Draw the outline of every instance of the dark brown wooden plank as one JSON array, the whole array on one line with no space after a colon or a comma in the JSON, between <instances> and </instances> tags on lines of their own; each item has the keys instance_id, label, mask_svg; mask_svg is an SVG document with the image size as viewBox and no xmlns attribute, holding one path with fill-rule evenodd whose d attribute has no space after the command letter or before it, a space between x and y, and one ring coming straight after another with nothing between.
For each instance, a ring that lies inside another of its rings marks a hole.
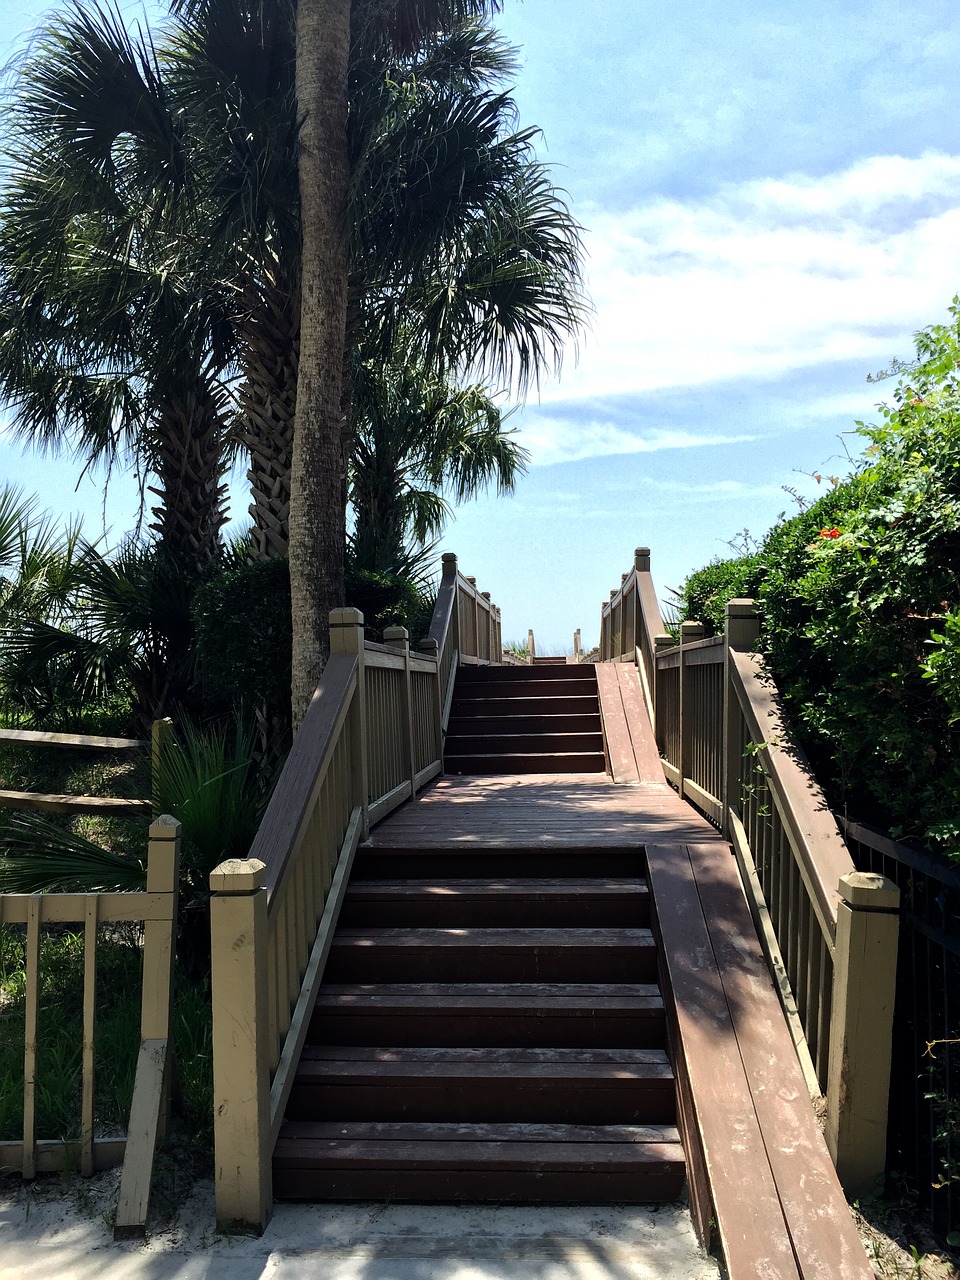
<instances>
[{"instance_id":1,"label":"dark brown wooden plank","mask_svg":"<svg viewBox=\"0 0 960 1280\"><path fill-rule=\"evenodd\" d=\"M617 672L617 664L598 664L597 671L598 691L603 721L605 745L613 780L617 783L635 783L641 781L626 720Z\"/></svg>"},{"instance_id":2,"label":"dark brown wooden plank","mask_svg":"<svg viewBox=\"0 0 960 1280\"><path fill-rule=\"evenodd\" d=\"M679 1131L672 1125L641 1126L625 1125L576 1125L564 1123L528 1123L436 1122L425 1124L406 1122L285 1121L281 1129L281 1139L321 1143L377 1142L384 1145L416 1143L425 1147L449 1143L462 1147L489 1146L493 1159L560 1158L579 1162L578 1146L596 1147L604 1159L616 1160L622 1157L622 1150L662 1143L679 1144ZM443 1150L427 1153L442 1162L449 1158Z\"/></svg>"},{"instance_id":3,"label":"dark brown wooden plank","mask_svg":"<svg viewBox=\"0 0 960 1280\"><path fill-rule=\"evenodd\" d=\"M632 748L640 781L656 784L663 784L665 780L653 729L640 686L636 668L629 664L615 664L625 718L630 736Z\"/></svg>"},{"instance_id":4,"label":"dark brown wooden plank","mask_svg":"<svg viewBox=\"0 0 960 1280\"><path fill-rule=\"evenodd\" d=\"M442 1062L531 1065L542 1064L592 1065L623 1066L629 1070L641 1066L669 1067L667 1056L663 1049L627 1049L621 1048L561 1049L554 1047L523 1048L519 1047L451 1047L419 1046L402 1048L394 1047L321 1046L307 1045L304 1050L302 1061L341 1063L358 1062L409 1062L438 1063Z\"/></svg>"},{"instance_id":5,"label":"dark brown wooden plank","mask_svg":"<svg viewBox=\"0 0 960 1280\"><path fill-rule=\"evenodd\" d=\"M667 974L694 1111L692 1119L700 1135L715 1208L715 1216L731 1280L801 1280L750 1090L686 848L651 846L647 850L649 883L653 894L655 922L662 942L664 970Z\"/></svg>"},{"instance_id":6,"label":"dark brown wooden plank","mask_svg":"<svg viewBox=\"0 0 960 1280\"><path fill-rule=\"evenodd\" d=\"M688 851L724 991L781 1204L802 1274L807 1277L834 1275L857 1280L869 1280L873 1276L822 1135L817 1124L791 1038L741 887L734 857L718 853L716 847L691 846Z\"/></svg>"}]
</instances>

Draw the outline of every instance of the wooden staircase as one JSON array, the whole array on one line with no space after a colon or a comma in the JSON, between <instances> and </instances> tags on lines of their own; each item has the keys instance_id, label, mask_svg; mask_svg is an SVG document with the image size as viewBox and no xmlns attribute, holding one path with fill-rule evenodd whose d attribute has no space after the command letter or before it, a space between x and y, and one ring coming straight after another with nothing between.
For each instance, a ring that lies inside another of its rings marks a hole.
<instances>
[{"instance_id":1,"label":"wooden staircase","mask_svg":"<svg viewBox=\"0 0 960 1280\"><path fill-rule=\"evenodd\" d=\"M560 660L538 660L531 666L509 667L464 666L458 670L444 750L445 772L456 774L575 773L602 773L606 769L596 672L592 664L570 665Z\"/></svg>"},{"instance_id":2,"label":"wooden staircase","mask_svg":"<svg viewBox=\"0 0 960 1280\"><path fill-rule=\"evenodd\" d=\"M675 1083L665 1050L665 1027L642 852L634 849L520 849L472 846L468 849L360 848L273 1163L277 1198L436 1201L645 1202L677 1198L686 1169L675 1121Z\"/></svg>"}]
</instances>

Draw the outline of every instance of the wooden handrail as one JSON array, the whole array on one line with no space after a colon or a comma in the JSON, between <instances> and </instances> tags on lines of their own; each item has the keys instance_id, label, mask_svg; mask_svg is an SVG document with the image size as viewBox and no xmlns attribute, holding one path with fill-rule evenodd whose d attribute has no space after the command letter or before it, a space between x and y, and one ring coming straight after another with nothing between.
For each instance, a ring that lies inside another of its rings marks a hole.
<instances>
[{"instance_id":1,"label":"wooden handrail","mask_svg":"<svg viewBox=\"0 0 960 1280\"><path fill-rule=\"evenodd\" d=\"M805 754L792 739L785 724L778 696L760 654L731 651L730 656L734 688L780 812L796 851L797 862L824 934L835 940L840 878L856 869Z\"/></svg>"},{"instance_id":2,"label":"wooden handrail","mask_svg":"<svg viewBox=\"0 0 960 1280\"><path fill-rule=\"evenodd\" d=\"M265 884L269 901L276 893L310 816L330 758L330 750L340 733L349 710L356 685L358 658L352 655L331 654L293 744L248 855L263 862L267 868Z\"/></svg>"},{"instance_id":3,"label":"wooden handrail","mask_svg":"<svg viewBox=\"0 0 960 1280\"><path fill-rule=\"evenodd\" d=\"M387 628L384 645L364 641L362 614L348 608L331 612L331 653L247 858L225 861L210 874L217 1221L262 1230L269 1219L272 1202L270 1158L293 1081L356 850L371 825L414 794L442 770L442 723L459 662L489 662L500 653L499 609L456 569L456 556L448 555L424 653L411 654L405 629Z\"/></svg>"},{"instance_id":4,"label":"wooden handrail","mask_svg":"<svg viewBox=\"0 0 960 1280\"><path fill-rule=\"evenodd\" d=\"M729 601L724 636L704 639L702 624L685 620L678 644L654 629L662 625L649 571L649 552L638 548L633 569L601 607L601 660L636 662L652 717L665 777L719 827L732 844L745 893L810 1087L826 1094L828 1144L844 1185L856 1195L867 1191L883 1168L896 954L898 890L882 876L863 877L856 870L806 758L789 735L776 687L756 647L761 632L753 601ZM632 636L637 642L634 654L623 643Z\"/></svg>"}]
</instances>

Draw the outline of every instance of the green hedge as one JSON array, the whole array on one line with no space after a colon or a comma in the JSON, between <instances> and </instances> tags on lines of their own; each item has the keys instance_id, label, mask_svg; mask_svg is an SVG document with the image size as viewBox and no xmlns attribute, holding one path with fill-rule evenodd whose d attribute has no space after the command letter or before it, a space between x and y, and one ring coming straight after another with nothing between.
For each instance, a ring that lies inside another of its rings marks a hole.
<instances>
[{"instance_id":1,"label":"green hedge","mask_svg":"<svg viewBox=\"0 0 960 1280\"><path fill-rule=\"evenodd\" d=\"M902 836L953 852L960 832L960 391L955 380L956 362L926 359L898 389L879 426L859 427L866 449L855 475L837 484L810 508L770 530L756 555L715 563L690 576L681 593L683 618L700 618L719 631L726 601L738 595L755 596L761 604L762 642L800 735L832 803L858 817L884 825Z\"/></svg>"}]
</instances>

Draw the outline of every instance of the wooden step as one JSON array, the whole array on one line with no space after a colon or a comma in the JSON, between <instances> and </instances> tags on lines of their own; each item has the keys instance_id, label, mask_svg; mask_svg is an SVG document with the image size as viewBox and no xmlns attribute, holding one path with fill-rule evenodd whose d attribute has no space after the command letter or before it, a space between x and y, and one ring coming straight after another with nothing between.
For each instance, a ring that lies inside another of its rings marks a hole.
<instances>
[{"instance_id":1,"label":"wooden step","mask_svg":"<svg viewBox=\"0 0 960 1280\"><path fill-rule=\"evenodd\" d=\"M342 984L323 983L310 1025L308 1042L323 1045L605 1048L662 1048L665 1042L664 1008L658 987L654 983L604 984L578 983L394 983Z\"/></svg>"},{"instance_id":2,"label":"wooden step","mask_svg":"<svg viewBox=\"0 0 960 1280\"><path fill-rule=\"evenodd\" d=\"M674 1075L663 1050L470 1047L331 1047L306 1046L287 1109L288 1119L398 1120L433 1121L558 1121L580 1124L672 1124L675 1120Z\"/></svg>"},{"instance_id":3,"label":"wooden step","mask_svg":"<svg viewBox=\"0 0 960 1280\"><path fill-rule=\"evenodd\" d=\"M355 880L349 885L340 917L340 927L400 925L454 928L471 925L548 927L577 926L648 926L650 918L649 896L645 882L640 879L546 879L502 878L496 879L459 879Z\"/></svg>"},{"instance_id":4,"label":"wooden step","mask_svg":"<svg viewBox=\"0 0 960 1280\"><path fill-rule=\"evenodd\" d=\"M553 715L547 714L492 716L488 715L478 716L469 715L461 717L452 712L447 729L447 738L470 733L501 734L602 733L602 722L599 710L592 713Z\"/></svg>"},{"instance_id":5,"label":"wooden step","mask_svg":"<svg viewBox=\"0 0 960 1280\"><path fill-rule=\"evenodd\" d=\"M458 718L471 718L487 716L597 714L598 700L595 694L566 695L561 697L520 696L512 697L490 697L470 699L454 699L450 714Z\"/></svg>"},{"instance_id":6,"label":"wooden step","mask_svg":"<svg viewBox=\"0 0 960 1280\"><path fill-rule=\"evenodd\" d=\"M667 1201L679 1197L684 1182L684 1162L677 1130L672 1126L585 1126L562 1124L440 1124L285 1121L274 1156L274 1191L283 1199L369 1199L403 1201L526 1201L574 1203Z\"/></svg>"},{"instance_id":7,"label":"wooden step","mask_svg":"<svg viewBox=\"0 0 960 1280\"><path fill-rule=\"evenodd\" d=\"M447 877L504 879L516 877L535 878L594 879L600 877L635 879L645 876L646 860L643 848L580 847L574 848L549 846L519 847L505 843L499 846L489 840L483 845L458 844L452 847L441 845L434 849L411 847L407 838L399 836L391 838L388 832L375 833L376 845L361 845L356 854L351 883L372 879L384 880L404 877L441 880Z\"/></svg>"},{"instance_id":8,"label":"wooden step","mask_svg":"<svg viewBox=\"0 0 960 1280\"><path fill-rule=\"evenodd\" d=\"M446 929L410 928L340 929L335 933L324 975L332 982L362 983L388 980L403 983L429 982L441 975L450 982L582 982L607 983L656 980L656 951L651 931L641 928L580 928L574 929L460 928Z\"/></svg>"},{"instance_id":9,"label":"wooden step","mask_svg":"<svg viewBox=\"0 0 960 1280\"><path fill-rule=\"evenodd\" d=\"M579 752L555 753L521 753L490 755L472 754L457 755L445 760L445 772L454 775L514 774L535 773L553 774L568 773L604 773L606 766L603 753Z\"/></svg>"},{"instance_id":10,"label":"wooden step","mask_svg":"<svg viewBox=\"0 0 960 1280\"><path fill-rule=\"evenodd\" d=\"M519 683L532 679L541 680L559 679L557 680L579 679L588 683L596 681L596 669L593 664L562 664L548 664L532 668L528 665L487 667L477 666L465 666L458 669L456 677L457 686L473 684L481 684L493 681L513 681Z\"/></svg>"},{"instance_id":11,"label":"wooden step","mask_svg":"<svg viewBox=\"0 0 960 1280\"><path fill-rule=\"evenodd\" d=\"M553 699L567 696L597 696L595 679L593 683L580 678L553 678L546 680L531 678L523 681L512 679L492 679L460 685L458 681L454 691L454 706L471 702L495 699L545 698Z\"/></svg>"},{"instance_id":12,"label":"wooden step","mask_svg":"<svg viewBox=\"0 0 960 1280\"><path fill-rule=\"evenodd\" d=\"M557 754L582 753L603 754L603 736L601 731L580 733L558 731L533 734L519 733L498 733L490 731L486 721L481 720L474 729L453 733L448 732L444 744L444 758L455 761L458 756L473 755Z\"/></svg>"}]
</instances>

